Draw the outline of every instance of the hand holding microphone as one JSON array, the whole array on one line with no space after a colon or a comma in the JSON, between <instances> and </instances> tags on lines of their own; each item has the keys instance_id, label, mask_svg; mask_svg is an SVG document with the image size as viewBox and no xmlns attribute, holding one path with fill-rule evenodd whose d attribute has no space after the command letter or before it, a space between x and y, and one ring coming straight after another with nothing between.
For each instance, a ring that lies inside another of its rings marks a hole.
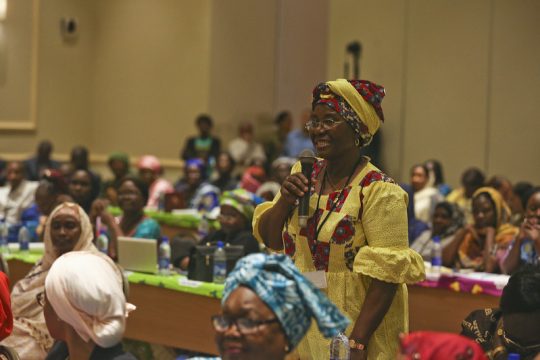
<instances>
[{"instance_id":1,"label":"hand holding microphone","mask_svg":"<svg viewBox=\"0 0 540 360\"><path fill-rule=\"evenodd\" d=\"M307 220L309 217L309 206L310 190L312 186L311 175L313 169L313 165L316 160L314 153L310 150L304 150L300 155L300 161L302 165L302 172L295 173L288 176L282 185L281 190L281 197L290 205L296 205L298 200L298 207L299 223L300 227L305 227L307 224Z\"/></svg>"}]
</instances>

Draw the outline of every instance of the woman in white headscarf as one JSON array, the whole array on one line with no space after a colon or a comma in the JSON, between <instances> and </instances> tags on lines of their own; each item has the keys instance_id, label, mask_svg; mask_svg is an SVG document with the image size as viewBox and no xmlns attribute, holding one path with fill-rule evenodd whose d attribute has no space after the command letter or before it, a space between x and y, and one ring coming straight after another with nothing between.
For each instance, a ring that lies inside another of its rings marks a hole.
<instances>
[{"instance_id":1,"label":"woman in white headscarf","mask_svg":"<svg viewBox=\"0 0 540 360\"><path fill-rule=\"evenodd\" d=\"M123 351L121 342L125 329L127 313L136 307L126 302L123 290L122 276L114 263L108 258L102 255L91 252L84 251L67 253L58 258L52 266L46 279L44 296L40 296L40 304L44 306L44 313L47 326L52 336L61 342L57 344L46 360L82 359L111 360L131 360L136 358L132 355Z\"/></svg>"},{"instance_id":2,"label":"woman in white headscarf","mask_svg":"<svg viewBox=\"0 0 540 360\"><path fill-rule=\"evenodd\" d=\"M23 360L43 359L53 344L53 340L48 332L43 314L43 310L36 301L36 296L44 290L45 279L52 264L58 257L67 252L84 250L98 252L92 242L93 238L92 229L88 216L81 207L73 203L63 203L52 211L45 225L44 247L45 251L43 258L30 271L26 276L14 285L11 297L14 323L12 336L4 340L3 344L14 348Z\"/></svg>"}]
</instances>

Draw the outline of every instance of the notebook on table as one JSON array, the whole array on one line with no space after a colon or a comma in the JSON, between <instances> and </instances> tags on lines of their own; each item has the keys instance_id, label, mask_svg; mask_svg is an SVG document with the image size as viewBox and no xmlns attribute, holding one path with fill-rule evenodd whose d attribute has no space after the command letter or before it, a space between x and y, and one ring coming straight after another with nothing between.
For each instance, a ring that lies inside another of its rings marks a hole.
<instances>
[{"instance_id":1,"label":"notebook on table","mask_svg":"<svg viewBox=\"0 0 540 360\"><path fill-rule=\"evenodd\" d=\"M157 240L153 239L146 239L126 237L118 237L118 263L123 269L131 271L154 274L158 272L157 246Z\"/></svg>"}]
</instances>

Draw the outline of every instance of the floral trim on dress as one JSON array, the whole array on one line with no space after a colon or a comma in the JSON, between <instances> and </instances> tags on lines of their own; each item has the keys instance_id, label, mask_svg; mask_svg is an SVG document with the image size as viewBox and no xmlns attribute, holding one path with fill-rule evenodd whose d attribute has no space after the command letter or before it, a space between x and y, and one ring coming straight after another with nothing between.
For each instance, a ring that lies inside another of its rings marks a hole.
<instances>
[{"instance_id":1,"label":"floral trim on dress","mask_svg":"<svg viewBox=\"0 0 540 360\"><path fill-rule=\"evenodd\" d=\"M290 257L294 257L296 250L295 242L292 236L287 232L285 230L282 234L283 241L285 253Z\"/></svg>"}]
</instances>

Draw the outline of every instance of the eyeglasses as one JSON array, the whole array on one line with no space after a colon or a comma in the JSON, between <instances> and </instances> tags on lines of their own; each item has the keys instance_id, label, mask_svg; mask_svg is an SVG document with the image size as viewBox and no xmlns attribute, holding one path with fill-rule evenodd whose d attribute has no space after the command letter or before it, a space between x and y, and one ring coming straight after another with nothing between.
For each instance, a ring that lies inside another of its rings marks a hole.
<instances>
[{"instance_id":1,"label":"eyeglasses","mask_svg":"<svg viewBox=\"0 0 540 360\"><path fill-rule=\"evenodd\" d=\"M36 296L36 300L39 306L43 307L45 306L45 296L44 292L39 292Z\"/></svg>"},{"instance_id":2,"label":"eyeglasses","mask_svg":"<svg viewBox=\"0 0 540 360\"><path fill-rule=\"evenodd\" d=\"M540 344L536 344L532 345L524 346L513 340L507 336L506 332L503 332L503 337L507 344L518 350L522 353L535 353L539 351L540 349Z\"/></svg>"},{"instance_id":3,"label":"eyeglasses","mask_svg":"<svg viewBox=\"0 0 540 360\"><path fill-rule=\"evenodd\" d=\"M317 128L321 126L325 129L330 129L338 125L338 124L344 122L341 120L335 120L329 117L325 118L321 120L311 118L306 124L306 128L307 130L311 130Z\"/></svg>"},{"instance_id":4,"label":"eyeglasses","mask_svg":"<svg viewBox=\"0 0 540 360\"><path fill-rule=\"evenodd\" d=\"M262 320L258 321L245 318L237 318L233 319L226 317L222 315L215 315L211 317L214 328L218 332L225 332L234 324L238 330L241 334L246 335L256 333L261 325L270 324L275 322L279 322L277 318L266 320Z\"/></svg>"}]
</instances>

